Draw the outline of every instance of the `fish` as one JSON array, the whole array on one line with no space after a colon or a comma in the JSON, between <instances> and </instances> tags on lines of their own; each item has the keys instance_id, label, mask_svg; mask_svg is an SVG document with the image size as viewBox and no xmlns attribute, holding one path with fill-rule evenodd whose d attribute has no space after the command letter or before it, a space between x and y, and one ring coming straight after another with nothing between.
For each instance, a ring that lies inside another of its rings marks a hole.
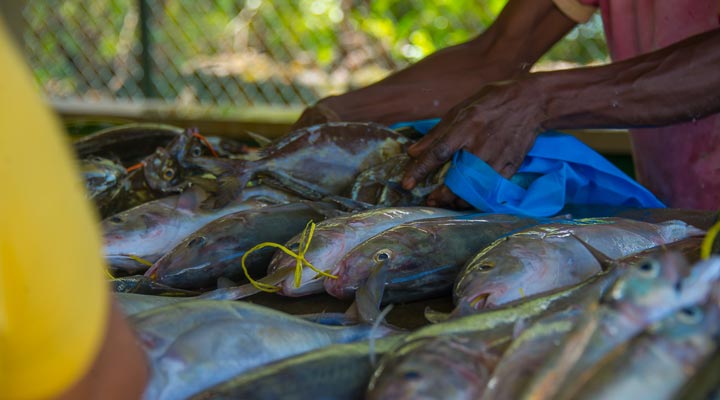
<instances>
[{"instance_id":1,"label":"fish","mask_svg":"<svg viewBox=\"0 0 720 400\"><path fill-rule=\"evenodd\" d=\"M252 369L285 358L307 352L337 343L347 343L390 335L394 330L381 326L375 328L364 325L338 327L317 324L274 310L243 302L196 300L157 308L135 315L130 320L149 359L151 374L144 396L147 399L165 400L186 398Z\"/></svg>"},{"instance_id":2,"label":"fish","mask_svg":"<svg viewBox=\"0 0 720 400\"><path fill-rule=\"evenodd\" d=\"M175 297L154 295L150 295L130 293L114 293L113 295L115 300L120 306L125 316L131 316L142 313L146 311L165 306L191 300L193 298L181 297Z\"/></svg>"},{"instance_id":3,"label":"fish","mask_svg":"<svg viewBox=\"0 0 720 400\"><path fill-rule=\"evenodd\" d=\"M320 221L339 212L334 204L319 202L298 202L281 205L269 206L259 209L244 210L223 216L207 224L182 240L173 248L155 262L145 275L161 283L174 287L188 289L207 288L214 284L222 277L235 281L244 279L241 261L246 252L258 244L266 242L283 243L305 227L309 221ZM257 277L265 272L275 250L273 246L253 252L247 257L246 264L251 276Z\"/></svg>"},{"instance_id":4,"label":"fish","mask_svg":"<svg viewBox=\"0 0 720 400\"><path fill-rule=\"evenodd\" d=\"M199 292L175 288L170 287L159 283L148 278L143 275L133 275L131 276L120 277L110 280L113 292L118 293L125 293L143 295L174 296L197 296Z\"/></svg>"},{"instance_id":5,"label":"fish","mask_svg":"<svg viewBox=\"0 0 720 400\"><path fill-rule=\"evenodd\" d=\"M269 173L277 180L284 180L289 186L292 181L301 182L302 191L308 188L326 195L339 195L351 185L356 175L363 170L405 150L410 143L409 139L383 126L373 123L338 122L318 125L293 131L269 145L261 149L256 160L237 160L202 157L191 157L188 162L193 166L217 176L220 183L216 199L210 207L221 205L236 197L251 179L259 173Z\"/></svg>"},{"instance_id":6,"label":"fish","mask_svg":"<svg viewBox=\"0 0 720 400\"><path fill-rule=\"evenodd\" d=\"M267 205L295 201L295 197L279 191L258 186L247 190L244 194L224 208L210 210L199 207L208 194L196 186L180 194L145 203L107 218L101 222L103 237L105 258L113 275L131 275L145 272L149 266L137 261L136 256L153 263L174 247L188 235L210 222L225 215L242 210L261 208Z\"/></svg>"},{"instance_id":7,"label":"fish","mask_svg":"<svg viewBox=\"0 0 720 400\"><path fill-rule=\"evenodd\" d=\"M388 277L377 286L380 293L373 294L387 303L412 301L451 293L456 276L467 259L497 239L517 230L538 224L538 219L499 214L481 214L420 220L401 224L378 234L362 243L346 254L331 272L338 279L325 279L324 284L326 292L335 297L342 299L349 299L356 295L357 290L368 282L372 268L383 262Z\"/></svg>"},{"instance_id":8,"label":"fish","mask_svg":"<svg viewBox=\"0 0 720 400\"><path fill-rule=\"evenodd\" d=\"M376 340L372 345L367 341L345 344L334 344L327 347L284 359L241 374L191 397L192 400L226 399L285 400L328 399L362 399L374 367L370 360L370 355L381 356L390 350L398 342L400 334Z\"/></svg>"},{"instance_id":9,"label":"fish","mask_svg":"<svg viewBox=\"0 0 720 400\"><path fill-rule=\"evenodd\" d=\"M525 300L470 316L436 324L405 336L401 345L385 355L369 386L374 398L443 398L442 392L454 393L452 398L469 398L498 399L520 398L524 388L530 385L537 369L545 365L552 355L561 352L562 337L582 337L587 340L595 331L596 316L600 298L609 294L608 289L622 287L622 293L616 293L614 307L654 307L679 306L675 287L687 266L682 258L677 258L677 253L669 253L657 247L652 252L656 267L663 271L643 284L637 284L636 270L647 262L634 257L616 262L604 272L591 278L561 300L547 301L553 295ZM486 354L478 359L448 354L454 361L446 364L437 355L439 351L450 353L432 338L448 336L463 343L463 349L496 349L488 353L500 359L493 363L481 362L488 359ZM419 389L435 395L423 397ZM449 381L453 382L452 388L442 385ZM545 302L544 307L538 307L538 302ZM480 367L480 374L471 372ZM378 390L376 382L383 382ZM410 346L412 350L406 351L405 346ZM541 310L532 312L521 312L527 310Z\"/></svg>"},{"instance_id":10,"label":"fish","mask_svg":"<svg viewBox=\"0 0 720 400\"><path fill-rule=\"evenodd\" d=\"M641 334L611 353L601 361L589 380L573 392L567 394L567 398L580 399L612 399L635 398L673 399L686 381L690 379L717 348L718 335L720 331L720 304L717 298L711 298L707 303L684 308L647 329Z\"/></svg>"},{"instance_id":11,"label":"fish","mask_svg":"<svg viewBox=\"0 0 720 400\"><path fill-rule=\"evenodd\" d=\"M687 307L691 307L700 302L705 302L711 294L712 286L694 281L693 275L709 270L720 264L720 257L711 262L696 263L693 267L678 253L666 252L656 258L640 262L630 269L626 278L618 281L601 297L600 306L589 321L596 326L587 336L581 326L576 328L581 334L568 336L561 341L561 347L570 351L556 352L548 356L546 364L535 376L520 398L565 398L586 383L600 361L634 337L652 325Z\"/></svg>"},{"instance_id":12,"label":"fish","mask_svg":"<svg viewBox=\"0 0 720 400\"><path fill-rule=\"evenodd\" d=\"M486 382L497 364L505 345L495 345L496 349L485 343L467 335L452 335L430 338L422 338L412 342L408 342L386 354L370 380L365 398L369 400L394 399L401 400L426 399L477 399L482 395Z\"/></svg>"},{"instance_id":13,"label":"fish","mask_svg":"<svg viewBox=\"0 0 720 400\"><path fill-rule=\"evenodd\" d=\"M567 205L561 210L560 214L568 214L577 219L592 218L613 217L629 219L652 223L659 223L674 220L678 220L703 230L707 230L718 221L718 215L717 211L705 210L666 208L639 208L620 206L596 205Z\"/></svg>"},{"instance_id":14,"label":"fish","mask_svg":"<svg viewBox=\"0 0 720 400\"><path fill-rule=\"evenodd\" d=\"M111 159L118 158L121 164L127 166L137 163L150 154L158 147L166 145L183 132L182 128L164 124L146 123L132 123L104 129L89 135L81 137L73 142L73 146L78 159L84 159L94 156Z\"/></svg>"},{"instance_id":15,"label":"fish","mask_svg":"<svg viewBox=\"0 0 720 400\"><path fill-rule=\"evenodd\" d=\"M87 193L87 197L101 207L110 200L115 197L120 189L120 181L125 177L127 173L125 168L117 162L106 158L93 156L80 161L80 169L82 173Z\"/></svg>"},{"instance_id":16,"label":"fish","mask_svg":"<svg viewBox=\"0 0 720 400\"><path fill-rule=\"evenodd\" d=\"M380 208L328 219L317 224L304 257L318 269L322 271L331 271L344 255L356 246L372 236L402 223L422 219L461 215L462 213L441 208L423 207L392 207L390 208ZM299 286L295 287L295 276L286 276L278 285L281 289L279 293L286 296L297 297L324 291L323 284L324 277L308 268L303 268ZM268 268L268 276L281 269L286 268L294 269L297 260L283 252L279 251L274 254ZM291 239L284 245L291 250L297 252L299 248L302 234L298 234Z\"/></svg>"},{"instance_id":17,"label":"fish","mask_svg":"<svg viewBox=\"0 0 720 400\"><path fill-rule=\"evenodd\" d=\"M466 303L471 308L479 309L497 306L515 300L579 282L602 270L596 259L580 241L584 242L613 259L619 258L645 249L679 240L694 235L701 235L703 231L679 221L670 221L658 224L614 218L561 221L529 228L498 240L468 260L455 283L454 296L456 304Z\"/></svg>"},{"instance_id":18,"label":"fish","mask_svg":"<svg viewBox=\"0 0 720 400\"><path fill-rule=\"evenodd\" d=\"M401 183L406 169L411 160L407 154L403 153L392 157L359 173L355 179L348 197L354 200L385 207L416 206L422 205L430 193L443 184L445 175L451 164L448 163L419 183L410 191L403 189Z\"/></svg>"},{"instance_id":19,"label":"fish","mask_svg":"<svg viewBox=\"0 0 720 400\"><path fill-rule=\"evenodd\" d=\"M519 333L507 350L503 353L501 359L489 378L484 381L485 385L482 389L482 395L475 398L484 400L497 399L512 399L517 398L533 376L534 372L546 362L549 354L560 351L560 339L573 333L575 327L582 318L587 318L586 308L573 305L565 310L547 315L533 323Z\"/></svg>"}]
</instances>

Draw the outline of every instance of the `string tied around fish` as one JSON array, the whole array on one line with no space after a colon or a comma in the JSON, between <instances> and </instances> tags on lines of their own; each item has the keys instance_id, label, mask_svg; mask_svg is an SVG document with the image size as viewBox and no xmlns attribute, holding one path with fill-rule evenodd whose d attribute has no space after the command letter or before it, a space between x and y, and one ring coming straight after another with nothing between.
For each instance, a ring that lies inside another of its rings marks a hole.
<instances>
[{"instance_id":1,"label":"string tied around fish","mask_svg":"<svg viewBox=\"0 0 720 400\"><path fill-rule=\"evenodd\" d=\"M720 216L719 220L708 230L704 239L701 246L701 259L705 259L709 258L712 252L713 245L717 236L720 231Z\"/></svg>"},{"instance_id":2,"label":"string tied around fish","mask_svg":"<svg viewBox=\"0 0 720 400\"><path fill-rule=\"evenodd\" d=\"M281 244L270 242L264 242L257 245L248 250L243 256L241 260L241 266L245 276L253 286L259 290L271 293L279 291L279 287L254 280L249 273L245 263L248 256L252 253L260 249L267 247L273 247L278 249L295 259L296 263L294 273L294 283L295 287L299 287L301 283L302 271L304 265L323 277L337 280L338 276L322 271L316 267L305 258L305 254L309 248L315 229L315 224L311 219L307 224L301 235L297 254L285 246Z\"/></svg>"}]
</instances>

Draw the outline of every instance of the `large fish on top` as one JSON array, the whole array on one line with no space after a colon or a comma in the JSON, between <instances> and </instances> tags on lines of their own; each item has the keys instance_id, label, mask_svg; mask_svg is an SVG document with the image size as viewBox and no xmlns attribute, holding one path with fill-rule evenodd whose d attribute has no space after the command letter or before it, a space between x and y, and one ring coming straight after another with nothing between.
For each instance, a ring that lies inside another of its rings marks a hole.
<instances>
[{"instance_id":1,"label":"large fish on top","mask_svg":"<svg viewBox=\"0 0 720 400\"><path fill-rule=\"evenodd\" d=\"M218 177L220 184L218 200L216 204L229 201L244 189L248 181L259 174L267 174L289 186L296 186L299 192L311 192L306 198L317 199L323 195L340 194L350 186L358 173L395 155L403 152L410 140L394 131L377 124L369 123L338 122L324 124L296 130L266 146L260 151L256 160L236 160L201 157L191 158L189 163Z\"/></svg>"},{"instance_id":2,"label":"large fish on top","mask_svg":"<svg viewBox=\"0 0 720 400\"><path fill-rule=\"evenodd\" d=\"M655 224L617 218L574 220L536 226L516 233L495 242L473 257L466 263L455 284L454 293L456 305L478 309L497 306L532 295L575 284L601 271L600 264L587 248L585 243L614 260L656 246L673 242L694 235L699 235L704 232L678 220Z\"/></svg>"}]
</instances>

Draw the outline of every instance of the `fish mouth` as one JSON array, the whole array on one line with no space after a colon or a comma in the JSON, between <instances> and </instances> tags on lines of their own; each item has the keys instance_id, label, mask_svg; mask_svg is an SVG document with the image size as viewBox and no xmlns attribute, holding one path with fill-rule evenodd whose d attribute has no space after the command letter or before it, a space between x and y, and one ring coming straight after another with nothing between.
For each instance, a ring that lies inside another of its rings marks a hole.
<instances>
[{"instance_id":1,"label":"fish mouth","mask_svg":"<svg viewBox=\"0 0 720 400\"><path fill-rule=\"evenodd\" d=\"M128 255L120 254L116 254L114 255L107 255L104 257L106 263L114 275L127 275L142 274L148 269L147 265L143 264L136 259Z\"/></svg>"},{"instance_id":2,"label":"fish mouth","mask_svg":"<svg viewBox=\"0 0 720 400\"><path fill-rule=\"evenodd\" d=\"M491 293L485 292L474 297L469 301L469 305L473 308L477 310L483 309L489 306L490 305L489 300Z\"/></svg>"}]
</instances>

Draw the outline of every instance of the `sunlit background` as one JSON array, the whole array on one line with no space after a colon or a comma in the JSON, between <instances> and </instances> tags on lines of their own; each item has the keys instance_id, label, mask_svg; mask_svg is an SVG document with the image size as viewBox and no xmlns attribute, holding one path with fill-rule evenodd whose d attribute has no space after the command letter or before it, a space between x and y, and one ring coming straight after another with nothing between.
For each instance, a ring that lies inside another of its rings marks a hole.
<instances>
[{"instance_id":1,"label":"sunlit background","mask_svg":"<svg viewBox=\"0 0 720 400\"><path fill-rule=\"evenodd\" d=\"M137 103L212 110L215 115L228 115L253 109L298 110L322 97L369 84L441 48L467 40L486 29L503 7L507 0L274 0L218 0L206 1L184 0L72 0L62 1L30 0L22 10L22 39L28 59L40 85L53 104L114 104ZM590 22L574 30L542 59L538 68L551 69L605 62L607 57L599 17L595 16Z\"/></svg>"}]
</instances>

